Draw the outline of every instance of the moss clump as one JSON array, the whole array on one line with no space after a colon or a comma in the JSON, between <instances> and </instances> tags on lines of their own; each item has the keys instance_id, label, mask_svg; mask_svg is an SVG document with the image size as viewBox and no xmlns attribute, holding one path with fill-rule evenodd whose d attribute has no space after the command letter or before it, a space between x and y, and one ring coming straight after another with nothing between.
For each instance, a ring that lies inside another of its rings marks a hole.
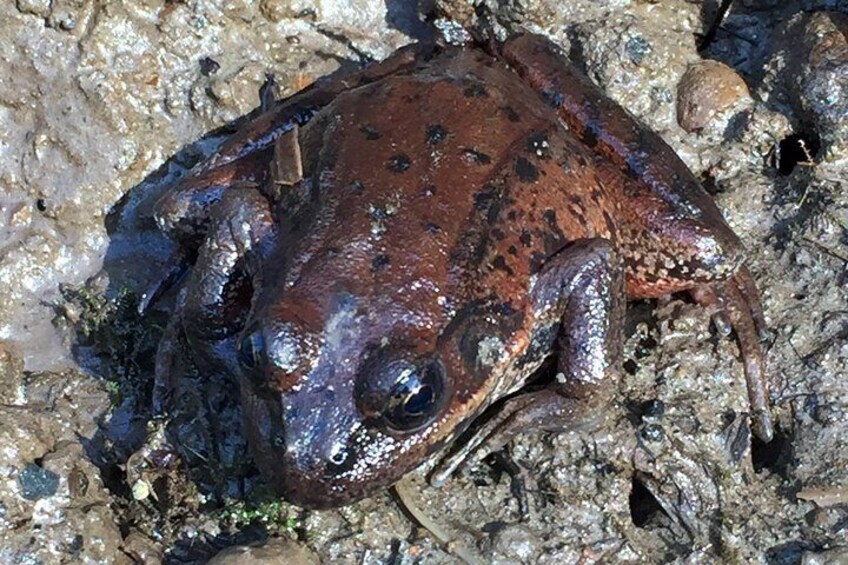
<instances>
[{"instance_id":1,"label":"moss clump","mask_svg":"<svg viewBox=\"0 0 848 565\"><path fill-rule=\"evenodd\" d=\"M233 501L217 512L217 518L225 524L237 528L258 523L265 527L270 532L282 532L295 533L302 528L302 524L299 510L288 503L268 492L257 492L255 496L243 501Z\"/></svg>"},{"instance_id":2,"label":"moss clump","mask_svg":"<svg viewBox=\"0 0 848 565\"><path fill-rule=\"evenodd\" d=\"M58 316L56 324L71 324L76 333L76 352L84 365L92 365L85 362L86 358L101 361L94 371L107 380L107 388L115 405L121 404L128 396L149 399L153 381L156 348L163 331L161 321L143 317L138 311L138 297L130 288L123 288L108 292L89 286L62 288L64 302L57 306Z\"/></svg>"}]
</instances>

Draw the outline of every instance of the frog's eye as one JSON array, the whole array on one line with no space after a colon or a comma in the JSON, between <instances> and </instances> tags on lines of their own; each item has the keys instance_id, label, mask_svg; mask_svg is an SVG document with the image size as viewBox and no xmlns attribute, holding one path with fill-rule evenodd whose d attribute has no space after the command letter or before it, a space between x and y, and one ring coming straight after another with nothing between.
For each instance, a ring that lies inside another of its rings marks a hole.
<instances>
[{"instance_id":1,"label":"frog's eye","mask_svg":"<svg viewBox=\"0 0 848 565\"><path fill-rule=\"evenodd\" d=\"M265 355L265 341L261 332L258 328L254 328L253 330L243 334L239 341L238 348L238 359L243 368L250 370L254 369L260 365Z\"/></svg>"},{"instance_id":2,"label":"frog's eye","mask_svg":"<svg viewBox=\"0 0 848 565\"><path fill-rule=\"evenodd\" d=\"M388 426L392 429L399 432L409 432L417 430L429 423L439 411L443 404L445 388L444 383L444 369L438 361L430 361L420 366L405 368L390 394L383 416Z\"/></svg>"}]
</instances>

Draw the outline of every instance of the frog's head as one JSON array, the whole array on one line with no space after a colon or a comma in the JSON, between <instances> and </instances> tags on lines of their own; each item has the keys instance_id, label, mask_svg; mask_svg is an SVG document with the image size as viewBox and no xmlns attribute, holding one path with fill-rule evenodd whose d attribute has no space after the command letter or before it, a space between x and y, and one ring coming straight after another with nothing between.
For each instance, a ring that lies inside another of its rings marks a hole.
<instances>
[{"instance_id":1,"label":"frog's head","mask_svg":"<svg viewBox=\"0 0 848 565\"><path fill-rule=\"evenodd\" d=\"M349 289L320 292L290 292L268 309L258 308L239 339L239 356L242 369L242 400L251 447L257 464L276 490L290 501L312 508L338 506L375 494L418 465L456 435L500 391L495 390L509 361L505 343L517 330L518 313L504 308L467 307L449 316L431 293L403 297L375 295Z\"/></svg>"}]
</instances>

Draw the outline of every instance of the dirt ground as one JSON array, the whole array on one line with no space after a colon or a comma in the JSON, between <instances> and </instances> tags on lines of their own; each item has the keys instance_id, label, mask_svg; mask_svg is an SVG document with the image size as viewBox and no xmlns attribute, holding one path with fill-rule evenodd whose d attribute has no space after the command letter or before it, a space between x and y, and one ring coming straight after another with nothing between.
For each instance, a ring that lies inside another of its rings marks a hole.
<instances>
[{"instance_id":1,"label":"dirt ground","mask_svg":"<svg viewBox=\"0 0 848 565\"><path fill-rule=\"evenodd\" d=\"M233 562L338 563L527 563L714 562L788 564L848 562L848 38L848 1L735 0L705 49L698 48L718 15L718 2L673 0L487 1L353 2L175 0L171 1L16 0L0 7L0 563L168 563ZM237 401L227 380L205 379L185 359L178 408L154 406L153 355L173 304L173 291L142 318L137 303L175 247L150 221L149 206L171 181L214 150L238 118L257 108L259 88L272 72L284 97L323 76L384 58L400 46L463 26L502 36L521 28L550 35L613 98L660 133L704 183L749 251L749 264L761 290L772 337L765 345L777 434L769 445L751 439L743 372L734 340L719 338L706 311L683 295L630 304L622 383L605 423L592 432L564 434L528 432L512 445L508 455L530 476L530 517L522 518L508 478L497 465L481 464L438 489L426 486L426 466L401 483L400 496L441 530L441 539L414 521L392 491L338 510L304 511L271 496L246 454Z\"/></svg>"}]
</instances>

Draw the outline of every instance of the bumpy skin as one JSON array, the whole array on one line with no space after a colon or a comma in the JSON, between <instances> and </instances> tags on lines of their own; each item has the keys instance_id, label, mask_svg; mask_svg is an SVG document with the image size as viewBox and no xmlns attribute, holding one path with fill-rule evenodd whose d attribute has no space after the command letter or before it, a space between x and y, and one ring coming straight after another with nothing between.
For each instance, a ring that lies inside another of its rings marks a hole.
<instances>
[{"instance_id":1,"label":"bumpy skin","mask_svg":"<svg viewBox=\"0 0 848 565\"><path fill-rule=\"evenodd\" d=\"M259 468L284 497L307 507L337 506L371 495L398 479L464 430L491 403L517 391L548 356L557 353L559 376L548 389L512 398L463 452L481 451L486 440L500 444L520 427L535 425L559 429L578 426L605 406L617 380L625 299L693 289L704 304L727 305L743 346L754 408L768 425L755 320L762 322L757 295L743 266L739 242L695 179L660 138L632 119L564 61L551 42L530 34L487 49L410 47L383 63L346 79L324 82L279 104L247 125L191 177L174 187L159 204L158 223L191 246L202 245L179 314L190 347L206 369L238 374L251 449ZM292 160L297 158L302 154L302 179L291 181ZM167 374L167 354L161 354L160 376ZM173 342L164 342L161 351L172 353Z\"/></svg>"}]
</instances>

